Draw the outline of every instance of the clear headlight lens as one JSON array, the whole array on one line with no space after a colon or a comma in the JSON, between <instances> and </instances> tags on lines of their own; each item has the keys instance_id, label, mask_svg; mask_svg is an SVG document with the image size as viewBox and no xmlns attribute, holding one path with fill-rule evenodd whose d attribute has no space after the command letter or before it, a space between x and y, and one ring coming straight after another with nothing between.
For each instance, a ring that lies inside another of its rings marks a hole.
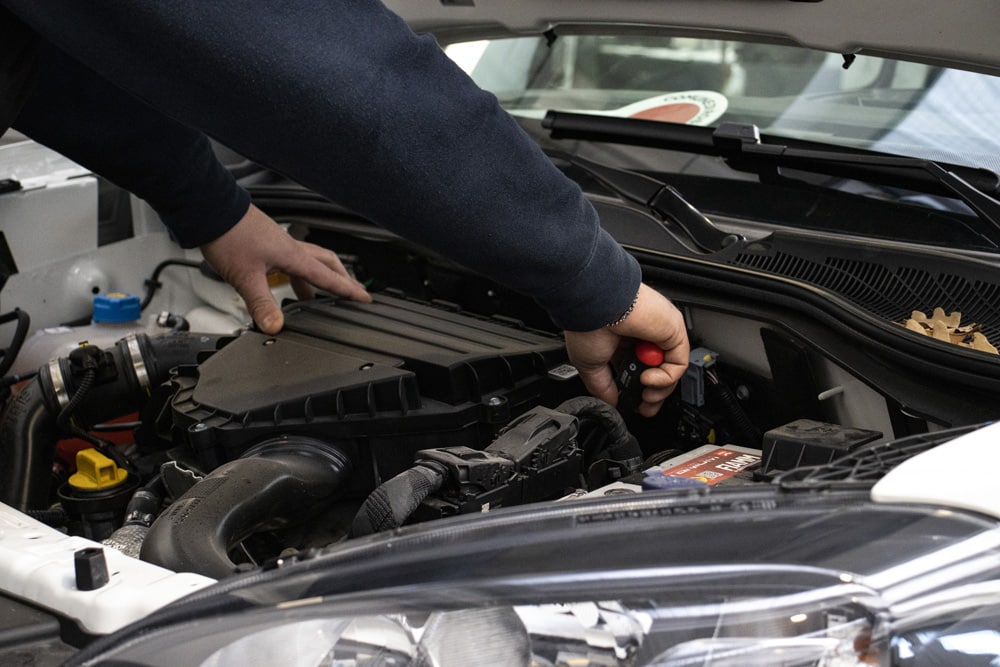
<instances>
[{"instance_id":1,"label":"clear headlight lens","mask_svg":"<svg viewBox=\"0 0 1000 667\"><path fill-rule=\"evenodd\" d=\"M401 591L367 600L363 607L384 606L388 613L348 615L349 604L318 599L216 618L201 624L186 624L163 636L150 638L115 655L117 659L149 665L198 664L207 667L254 664L278 664L296 667L419 665L461 666L526 665L604 666L623 665L699 666L704 665L760 666L785 665L842 667L883 663L885 643L879 636L882 620L873 610L881 603L872 592L855 584L842 582L793 593L760 590L758 586L733 586L736 596L709 603L681 606L657 593L651 580L648 598L617 601L528 604L485 604L487 595L475 606L463 609L442 609L453 604L447 591L435 588ZM791 582L818 575L792 568L783 574ZM714 580L701 593L716 598ZM677 593L698 596L689 584ZM498 582L484 582L487 589L505 588ZM756 588L755 597L747 597L750 588Z\"/></svg>"},{"instance_id":2,"label":"clear headlight lens","mask_svg":"<svg viewBox=\"0 0 1000 667\"><path fill-rule=\"evenodd\" d=\"M123 663L152 666L278 664L296 667L421 665L473 667L477 665L590 666L858 667L872 665L954 665L963 646L969 656L998 637L986 631L1000 626L1000 528L994 520L968 512L873 504L864 494L792 495L744 491L558 504L450 520L352 542L321 557L217 585L89 648L72 665ZM944 662L926 662L940 653L948 656Z\"/></svg>"}]
</instances>

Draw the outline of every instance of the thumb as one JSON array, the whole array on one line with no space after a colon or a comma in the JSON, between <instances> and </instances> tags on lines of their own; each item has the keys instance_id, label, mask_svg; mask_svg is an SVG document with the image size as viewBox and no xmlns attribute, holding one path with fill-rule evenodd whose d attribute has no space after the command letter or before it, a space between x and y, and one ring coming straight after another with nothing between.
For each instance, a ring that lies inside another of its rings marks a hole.
<instances>
[{"instance_id":1,"label":"thumb","mask_svg":"<svg viewBox=\"0 0 1000 667\"><path fill-rule=\"evenodd\" d=\"M271 292L264 274L246 275L238 284L234 282L233 286L245 302L250 316L260 329L267 334L277 334L283 326L283 315Z\"/></svg>"}]
</instances>

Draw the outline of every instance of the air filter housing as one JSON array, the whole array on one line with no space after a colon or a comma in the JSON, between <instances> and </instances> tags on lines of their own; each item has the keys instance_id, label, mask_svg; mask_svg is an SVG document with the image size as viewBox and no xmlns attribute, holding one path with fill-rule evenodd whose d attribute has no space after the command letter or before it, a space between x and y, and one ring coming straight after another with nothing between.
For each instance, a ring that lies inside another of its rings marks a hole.
<instances>
[{"instance_id":1,"label":"air filter housing","mask_svg":"<svg viewBox=\"0 0 1000 667\"><path fill-rule=\"evenodd\" d=\"M442 446L486 447L503 424L536 404L553 404L579 388L549 379L549 370L566 362L563 341L557 336L394 296L377 295L372 304L324 300L295 303L285 308L285 329L275 336L248 330L198 366L176 369L172 402L174 443L186 444L201 466L210 469L236 457L258 441L280 435L302 434L337 443L351 453L356 473L350 489L362 494L411 465L415 451Z\"/></svg>"}]
</instances>

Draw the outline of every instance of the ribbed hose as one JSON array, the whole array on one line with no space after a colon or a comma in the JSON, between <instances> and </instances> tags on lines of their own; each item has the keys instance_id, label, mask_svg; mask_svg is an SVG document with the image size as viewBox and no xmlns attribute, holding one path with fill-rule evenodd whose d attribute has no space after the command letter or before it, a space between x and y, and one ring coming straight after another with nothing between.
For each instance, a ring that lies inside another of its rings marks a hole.
<instances>
[{"instance_id":1,"label":"ribbed hose","mask_svg":"<svg viewBox=\"0 0 1000 667\"><path fill-rule=\"evenodd\" d=\"M243 458L224 464L196 484L177 500L156 520L146 536L141 551L142 559L176 571L194 572L217 578L233 574L238 568L228 555L230 550L246 537L266 527L271 528L302 519L320 509L337 495L352 472L350 460L340 449L330 444L304 437L283 437L264 442L245 453Z\"/></svg>"},{"instance_id":2,"label":"ribbed hose","mask_svg":"<svg viewBox=\"0 0 1000 667\"><path fill-rule=\"evenodd\" d=\"M611 459L626 466L629 472L637 472L642 466L643 456L637 440L629 431L620 413L605 402L592 397L581 396L567 400L554 409L557 411L577 417L589 417L597 421L604 429L608 435L610 440L607 450Z\"/></svg>"},{"instance_id":3,"label":"ribbed hose","mask_svg":"<svg viewBox=\"0 0 1000 667\"><path fill-rule=\"evenodd\" d=\"M358 512L352 524L351 534L354 538L396 528L402 526L405 521L428 496L440 489L445 478L444 471L426 463L413 467L397 475L376 488L368 497Z\"/></svg>"},{"instance_id":4,"label":"ribbed hose","mask_svg":"<svg viewBox=\"0 0 1000 667\"><path fill-rule=\"evenodd\" d=\"M52 465L58 430L54 413L48 409L39 379L35 377L9 403L0 424L0 480L0 501L21 510L32 509L44 509L48 504L49 494L52 487Z\"/></svg>"}]
</instances>

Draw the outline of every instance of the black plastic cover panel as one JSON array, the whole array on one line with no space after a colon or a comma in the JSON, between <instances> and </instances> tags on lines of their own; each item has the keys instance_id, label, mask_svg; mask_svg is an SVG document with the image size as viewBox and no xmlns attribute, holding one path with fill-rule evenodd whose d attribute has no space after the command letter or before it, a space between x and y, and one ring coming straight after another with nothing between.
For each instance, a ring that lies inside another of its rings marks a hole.
<instances>
[{"instance_id":1,"label":"black plastic cover panel","mask_svg":"<svg viewBox=\"0 0 1000 667\"><path fill-rule=\"evenodd\" d=\"M566 361L562 338L497 320L471 316L446 307L378 294L371 305L332 300L297 302L285 308L286 327L276 336L246 331L197 367L179 369L173 380L176 390L172 400L174 440L188 443L208 468L235 457L258 440L277 435L300 434L357 445L357 464L392 469L403 468L412 461L411 452L436 446L486 447L498 427L532 406L561 399L568 386L549 379L548 370Z\"/></svg>"}]
</instances>

